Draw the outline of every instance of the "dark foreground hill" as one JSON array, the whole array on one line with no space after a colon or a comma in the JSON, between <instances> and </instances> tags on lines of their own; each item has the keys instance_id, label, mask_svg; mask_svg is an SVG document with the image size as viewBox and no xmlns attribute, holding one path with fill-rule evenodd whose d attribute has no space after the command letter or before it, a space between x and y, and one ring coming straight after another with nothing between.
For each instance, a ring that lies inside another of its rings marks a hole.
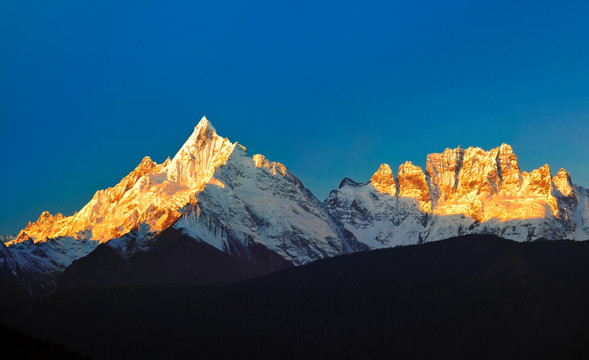
<instances>
[{"instance_id":1,"label":"dark foreground hill","mask_svg":"<svg viewBox=\"0 0 589 360\"><path fill-rule=\"evenodd\" d=\"M51 342L47 340L38 339L26 334L23 334L17 331L9 329L4 325L0 325L0 339L2 339L1 354L4 359L62 359L81 360L90 358L71 351L67 351L63 346Z\"/></svg>"},{"instance_id":2,"label":"dark foreground hill","mask_svg":"<svg viewBox=\"0 0 589 360\"><path fill-rule=\"evenodd\" d=\"M230 255L200 240L195 240L179 230L170 227L156 236L147 252L139 251L127 258L107 244L99 245L95 251L75 261L64 271L59 280L58 289L62 291L81 286L98 287L123 285L128 286L146 285L151 286L217 286L257 277L289 267L294 265L260 244L252 244L245 248L234 247L238 255Z\"/></svg>"},{"instance_id":3,"label":"dark foreground hill","mask_svg":"<svg viewBox=\"0 0 589 360\"><path fill-rule=\"evenodd\" d=\"M186 288L135 287L82 288L37 300L18 310L4 311L3 319L10 327L62 343L67 347L97 358L254 358L258 359L305 358L492 359L587 358L589 351L589 242L553 241L549 242L517 243L490 236L466 236L428 244L345 255L228 286Z\"/></svg>"}]
</instances>

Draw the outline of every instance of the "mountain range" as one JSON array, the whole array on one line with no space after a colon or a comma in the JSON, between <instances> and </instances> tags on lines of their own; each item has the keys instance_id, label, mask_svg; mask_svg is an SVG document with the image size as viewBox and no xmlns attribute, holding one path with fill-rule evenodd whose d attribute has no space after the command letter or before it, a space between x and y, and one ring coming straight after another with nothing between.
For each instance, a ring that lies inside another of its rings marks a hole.
<instances>
[{"instance_id":1,"label":"mountain range","mask_svg":"<svg viewBox=\"0 0 589 360\"><path fill-rule=\"evenodd\" d=\"M396 174L388 164L382 164L368 182L357 182L345 177L322 203L283 165L258 154L250 156L245 147L218 135L209 121L204 117L175 156L159 165L147 157L114 187L97 191L90 202L72 216L43 212L37 221L29 223L16 238L0 244L0 286L12 295L1 299L5 303L13 303L60 289L68 289L81 285L212 285L229 283L336 256L374 249L417 244L469 234L490 234L521 242L544 240L589 240L589 190L572 183L570 175L562 168L553 176L548 164L530 172L521 171L512 148L506 144L488 151L473 147L449 149L427 156L425 171L409 162L400 165Z\"/></svg>"}]
</instances>

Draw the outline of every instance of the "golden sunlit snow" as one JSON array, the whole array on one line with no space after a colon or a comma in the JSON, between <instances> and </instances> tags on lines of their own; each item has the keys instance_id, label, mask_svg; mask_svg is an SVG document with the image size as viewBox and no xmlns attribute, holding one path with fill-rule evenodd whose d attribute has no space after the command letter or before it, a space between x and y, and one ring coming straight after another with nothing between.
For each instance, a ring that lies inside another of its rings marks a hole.
<instances>
[{"instance_id":1,"label":"golden sunlit snow","mask_svg":"<svg viewBox=\"0 0 589 360\"><path fill-rule=\"evenodd\" d=\"M500 221L519 219L544 218L551 216L569 218L566 205L560 203L558 197L574 199L574 191L569 174L562 168L553 178L548 165L529 172L521 172L511 146L504 144L487 152L475 147L450 149L427 156L426 172L409 162L400 165L396 178L389 165L383 163L371 179L371 183L379 192L413 201L423 213L439 215L465 215L481 223L495 218ZM196 203L195 195L208 184L224 188L225 184L214 177L215 169L226 163L236 146L241 146L217 135L209 121L203 117L192 134L172 160L168 159L162 164L157 164L147 157L115 187L97 191L91 201L73 216L52 215L44 211L36 222L28 224L12 243L31 239L36 242L61 236L70 236L103 242L120 237L142 224L147 225L150 232L159 232L174 223L185 211ZM256 154L252 159L256 167L266 168L273 176L286 175L286 166L276 162L271 162L262 155Z\"/></svg>"}]
</instances>

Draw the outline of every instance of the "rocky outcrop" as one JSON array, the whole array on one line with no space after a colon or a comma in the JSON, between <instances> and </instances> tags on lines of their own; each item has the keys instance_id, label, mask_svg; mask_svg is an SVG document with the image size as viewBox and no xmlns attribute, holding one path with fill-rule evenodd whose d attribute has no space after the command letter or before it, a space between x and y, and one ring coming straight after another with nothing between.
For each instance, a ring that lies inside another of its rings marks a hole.
<instances>
[{"instance_id":1,"label":"rocky outcrop","mask_svg":"<svg viewBox=\"0 0 589 360\"><path fill-rule=\"evenodd\" d=\"M553 178L548 164L530 172L520 172L518 161L511 146L503 143L500 147L487 151L475 147L450 149L427 156L426 173L409 162L402 164L396 178L386 170L391 167L382 165L372 178L370 183L357 183L350 180L329 195L325 203L333 218L340 218L346 230L354 234L357 240L374 248L434 240L471 233L491 233L516 240L526 241L540 238L553 239L589 239L588 214L585 206L586 192L580 188L576 189L568 173L562 168ZM398 184L398 192L388 190L394 182ZM357 186L345 186L353 183Z\"/></svg>"},{"instance_id":2,"label":"rocky outcrop","mask_svg":"<svg viewBox=\"0 0 589 360\"><path fill-rule=\"evenodd\" d=\"M556 188L563 196L568 197L574 197L574 188L571 179L570 175L565 169L561 168L557 174L552 178L552 180Z\"/></svg>"},{"instance_id":3,"label":"rocky outcrop","mask_svg":"<svg viewBox=\"0 0 589 360\"><path fill-rule=\"evenodd\" d=\"M427 212L431 210L431 202L429 190L425 174L419 166L416 166L408 161L399 166L398 176L399 188L399 197L408 198L412 198L418 201L419 207L422 210Z\"/></svg>"},{"instance_id":4,"label":"rocky outcrop","mask_svg":"<svg viewBox=\"0 0 589 360\"><path fill-rule=\"evenodd\" d=\"M459 170L461 169L464 155L464 151L460 146L456 149L446 149L443 153L435 154L430 154L427 156L426 169L431 178L432 196L432 201L435 205L440 199L444 201L455 196L458 184Z\"/></svg>"},{"instance_id":5,"label":"rocky outcrop","mask_svg":"<svg viewBox=\"0 0 589 360\"><path fill-rule=\"evenodd\" d=\"M393 173L391 167L387 164L381 164L381 165L375 174L371 177L371 183L375 188L381 192L394 196L397 194L397 184Z\"/></svg>"}]
</instances>

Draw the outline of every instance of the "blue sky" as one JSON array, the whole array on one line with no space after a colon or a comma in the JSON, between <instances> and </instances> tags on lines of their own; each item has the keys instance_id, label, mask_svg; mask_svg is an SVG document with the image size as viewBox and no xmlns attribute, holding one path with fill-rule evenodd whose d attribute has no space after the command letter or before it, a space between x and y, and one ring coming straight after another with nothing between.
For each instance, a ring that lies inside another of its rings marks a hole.
<instances>
[{"instance_id":1,"label":"blue sky","mask_svg":"<svg viewBox=\"0 0 589 360\"><path fill-rule=\"evenodd\" d=\"M461 145L489 149L505 142L513 145L522 169L529 171L548 162L554 174L564 166L578 185L589 186L589 45L589 6L586 2L440 1L363 1L359 2L275 1L158 2L150 1L18 1L0 2L0 147L4 170L0 178L0 233L15 233L45 210L71 215L88 201L96 190L114 185L148 155L158 163L175 154L201 117L205 114L221 134L246 146L251 154L262 153L272 160L282 162L302 180L322 201L344 176L365 182L383 161L395 168L406 159L424 167L426 154Z\"/></svg>"}]
</instances>

